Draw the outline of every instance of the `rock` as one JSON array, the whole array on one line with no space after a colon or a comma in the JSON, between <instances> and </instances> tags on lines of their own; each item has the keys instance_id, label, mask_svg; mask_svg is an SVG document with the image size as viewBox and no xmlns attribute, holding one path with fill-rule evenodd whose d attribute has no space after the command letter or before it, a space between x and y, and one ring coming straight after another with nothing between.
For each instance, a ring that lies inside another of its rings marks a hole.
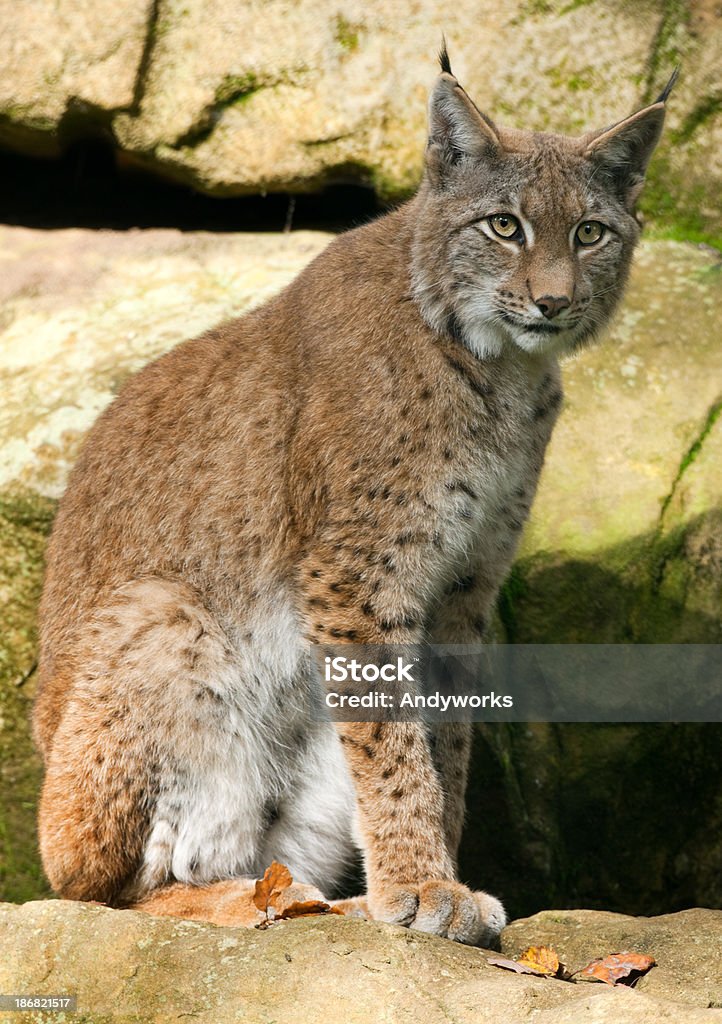
<instances>
[{"instance_id":1,"label":"rock","mask_svg":"<svg viewBox=\"0 0 722 1024\"><path fill-rule=\"evenodd\" d=\"M0 606L2 610L2 638L0 642L0 894L5 898L24 900L49 894L49 888L43 877L37 850L35 811L40 784L40 765L29 734L28 718L33 690L33 674L36 663L36 611L40 593L43 550L54 512L54 503L37 495L24 496L0 494Z\"/></svg>"},{"instance_id":2,"label":"rock","mask_svg":"<svg viewBox=\"0 0 722 1024\"><path fill-rule=\"evenodd\" d=\"M722 117L719 84L722 65L722 15L711 0L653 4L512 0L462 0L453 7L431 0L404 9L375 0L362 6L325 0L257 5L229 0L124 0L120 17L117 5L64 0L57 11L34 7L6 2L2 20L10 40L0 72L1 139L20 151L56 151L81 136L106 138L122 159L216 195L308 190L338 181L371 185L385 199L404 195L418 182L425 136L425 107L443 32L449 41L455 72L482 108L500 121L515 126L576 132L609 124L656 97L677 63L685 69L671 103L668 134L653 168L644 208L672 229L703 238L722 237L722 215L718 201L722 175Z\"/></svg>"},{"instance_id":3,"label":"rock","mask_svg":"<svg viewBox=\"0 0 722 1024\"><path fill-rule=\"evenodd\" d=\"M0 990L7 993L33 992L77 995L78 1021L172 1021L187 1016L214 1024L241 1019L250 1022L286 1021L290 1024L331 1020L360 1024L378 1020L468 1024L510 1024L530 1020L551 1024L613 1021L628 1024L657 1024L658 1020L704 1024L722 1019L722 1011L704 1008L709 1000L695 985L687 989L675 961L655 968L682 999L586 983L574 984L511 974L488 965L486 952L392 926L334 918L314 918L279 923L264 931L224 928L60 901L0 906ZM711 922L707 934L720 938L719 914L715 931ZM651 946L657 942L651 921L648 936Z\"/></svg>"},{"instance_id":4,"label":"rock","mask_svg":"<svg viewBox=\"0 0 722 1024\"><path fill-rule=\"evenodd\" d=\"M112 0L95 0L91 5L72 0L26 5L4 0L1 5L4 42L0 59L0 142L25 153L55 155L74 138L110 131L113 116L119 111L133 109L152 22L153 0L123 0L122 9Z\"/></svg>"},{"instance_id":5,"label":"rock","mask_svg":"<svg viewBox=\"0 0 722 1024\"><path fill-rule=\"evenodd\" d=\"M89 231L73 229L52 232L0 227L0 250L3 254L3 277L0 281L0 374L3 384L3 408L0 412L0 490L23 488L56 499L61 493L82 436L128 375L184 338L190 337L263 301L286 284L328 243L330 236L305 231L284 235L260 234L187 234L174 230Z\"/></svg>"},{"instance_id":6,"label":"rock","mask_svg":"<svg viewBox=\"0 0 722 1024\"><path fill-rule=\"evenodd\" d=\"M653 914L694 906L722 907L722 850L717 838L722 827L722 793L719 752L722 730L718 724L640 724L608 725L547 723L479 726L467 801L467 823L461 850L461 878L500 897L513 917L551 906L580 906L638 914Z\"/></svg>"},{"instance_id":7,"label":"rock","mask_svg":"<svg viewBox=\"0 0 722 1024\"><path fill-rule=\"evenodd\" d=\"M552 946L570 972L578 971L593 960L613 952L632 951L653 956L659 965L638 981L635 990L646 995L704 1007L722 1007L722 911L691 909L683 912L648 918L585 910L563 911L544 911L532 917L514 922L505 929L502 936L502 950L506 956L516 957L531 945Z\"/></svg>"},{"instance_id":8,"label":"rock","mask_svg":"<svg viewBox=\"0 0 722 1024\"><path fill-rule=\"evenodd\" d=\"M511 641L720 641L720 550L719 355L722 278L715 253L674 242L651 242L641 248L624 308L605 342L565 367L567 397L519 559L500 606L503 628ZM4 399L0 414L0 591L5 609L0 655L0 851L2 898L20 900L47 894L35 853L34 818L40 767L30 745L26 716L34 685L35 617L45 536L83 433L131 371L184 338L261 300L287 281L326 244L330 236L306 231L283 236L186 234L175 231L95 232L0 230L0 385ZM479 727L462 858L462 877L501 896L514 916L569 903L648 914L698 904L722 905L722 803L719 760L719 725L531 726L521 724Z\"/></svg>"}]
</instances>

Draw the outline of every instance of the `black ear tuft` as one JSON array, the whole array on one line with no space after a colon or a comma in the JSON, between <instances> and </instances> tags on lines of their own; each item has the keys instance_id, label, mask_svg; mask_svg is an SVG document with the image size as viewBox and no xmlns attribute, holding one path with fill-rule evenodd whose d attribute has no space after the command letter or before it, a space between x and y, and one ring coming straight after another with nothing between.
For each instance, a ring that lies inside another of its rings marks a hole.
<instances>
[{"instance_id":1,"label":"black ear tuft","mask_svg":"<svg viewBox=\"0 0 722 1024\"><path fill-rule=\"evenodd\" d=\"M442 47L439 53L439 60L441 71L450 75L453 75L451 68L445 37L442 34Z\"/></svg>"},{"instance_id":2,"label":"black ear tuft","mask_svg":"<svg viewBox=\"0 0 722 1024\"><path fill-rule=\"evenodd\" d=\"M674 70L666 86L655 102L656 103L665 103L669 96L679 76L679 65Z\"/></svg>"}]
</instances>

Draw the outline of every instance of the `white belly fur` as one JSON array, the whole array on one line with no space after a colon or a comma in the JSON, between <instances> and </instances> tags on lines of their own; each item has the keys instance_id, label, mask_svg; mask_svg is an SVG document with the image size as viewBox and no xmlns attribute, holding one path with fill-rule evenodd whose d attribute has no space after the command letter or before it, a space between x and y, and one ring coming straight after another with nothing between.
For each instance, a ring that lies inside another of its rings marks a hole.
<instances>
[{"instance_id":1,"label":"white belly fur","mask_svg":"<svg viewBox=\"0 0 722 1024\"><path fill-rule=\"evenodd\" d=\"M200 678L217 693L212 715L199 720L198 711L180 685L174 727L159 795L154 804L144 858L131 890L138 893L173 880L201 885L222 878L259 877L274 858L288 865L295 880L314 885L327 893L340 879L356 849L352 838L355 804L353 787L333 724L314 720L306 693L297 681L304 668L300 636L290 602L275 600L273 609L261 607L246 633L254 638L245 644L234 638L232 661L213 648L214 638L208 637L197 671Z\"/></svg>"}]
</instances>

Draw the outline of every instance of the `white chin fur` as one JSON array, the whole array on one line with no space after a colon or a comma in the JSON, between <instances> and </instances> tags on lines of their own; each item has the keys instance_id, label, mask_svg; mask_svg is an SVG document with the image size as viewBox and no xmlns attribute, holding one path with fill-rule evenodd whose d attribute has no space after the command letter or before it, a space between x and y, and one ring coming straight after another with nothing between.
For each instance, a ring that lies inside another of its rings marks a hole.
<instances>
[{"instance_id":1,"label":"white chin fur","mask_svg":"<svg viewBox=\"0 0 722 1024\"><path fill-rule=\"evenodd\" d=\"M506 326L496 321L493 307L484 295L477 295L470 299L466 299L455 312L466 344L470 351L479 358L492 358L498 356L511 336Z\"/></svg>"},{"instance_id":2,"label":"white chin fur","mask_svg":"<svg viewBox=\"0 0 722 1024\"><path fill-rule=\"evenodd\" d=\"M473 354L479 358L490 358L497 357L501 352L504 345L508 341L510 336L502 326L487 323L480 321L468 323L462 317L460 320L464 342Z\"/></svg>"},{"instance_id":3,"label":"white chin fur","mask_svg":"<svg viewBox=\"0 0 722 1024\"><path fill-rule=\"evenodd\" d=\"M510 333L511 341L524 351L531 354L535 353L558 354L570 348L574 339L574 331L562 331L556 334L540 334L529 332L515 331Z\"/></svg>"}]
</instances>

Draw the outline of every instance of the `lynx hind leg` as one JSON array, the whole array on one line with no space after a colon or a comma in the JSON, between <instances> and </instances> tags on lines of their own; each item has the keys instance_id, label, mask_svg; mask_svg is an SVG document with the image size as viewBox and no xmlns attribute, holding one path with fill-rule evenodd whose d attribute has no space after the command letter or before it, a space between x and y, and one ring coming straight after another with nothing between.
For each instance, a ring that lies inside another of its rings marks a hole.
<instances>
[{"instance_id":1,"label":"lynx hind leg","mask_svg":"<svg viewBox=\"0 0 722 1024\"><path fill-rule=\"evenodd\" d=\"M226 650L220 629L189 588L172 581L150 578L124 586L85 628L68 664L76 667L70 696L48 752L39 813L39 839L44 868L54 889L65 898L117 902L146 857L151 824L168 783L180 769L190 772L203 739L199 726L223 714L205 680L222 680ZM168 819L158 831L153 865L146 865L142 885L151 889L168 879L178 823Z\"/></svg>"},{"instance_id":2,"label":"lynx hind leg","mask_svg":"<svg viewBox=\"0 0 722 1024\"><path fill-rule=\"evenodd\" d=\"M143 912L156 916L170 916L227 926L254 927L266 920L267 916L254 902L256 880L245 878L219 881L203 887L177 883L158 890L126 908ZM294 883L278 893L274 901L274 912L279 915L295 902L319 901L328 902L320 891L312 886Z\"/></svg>"}]
</instances>

